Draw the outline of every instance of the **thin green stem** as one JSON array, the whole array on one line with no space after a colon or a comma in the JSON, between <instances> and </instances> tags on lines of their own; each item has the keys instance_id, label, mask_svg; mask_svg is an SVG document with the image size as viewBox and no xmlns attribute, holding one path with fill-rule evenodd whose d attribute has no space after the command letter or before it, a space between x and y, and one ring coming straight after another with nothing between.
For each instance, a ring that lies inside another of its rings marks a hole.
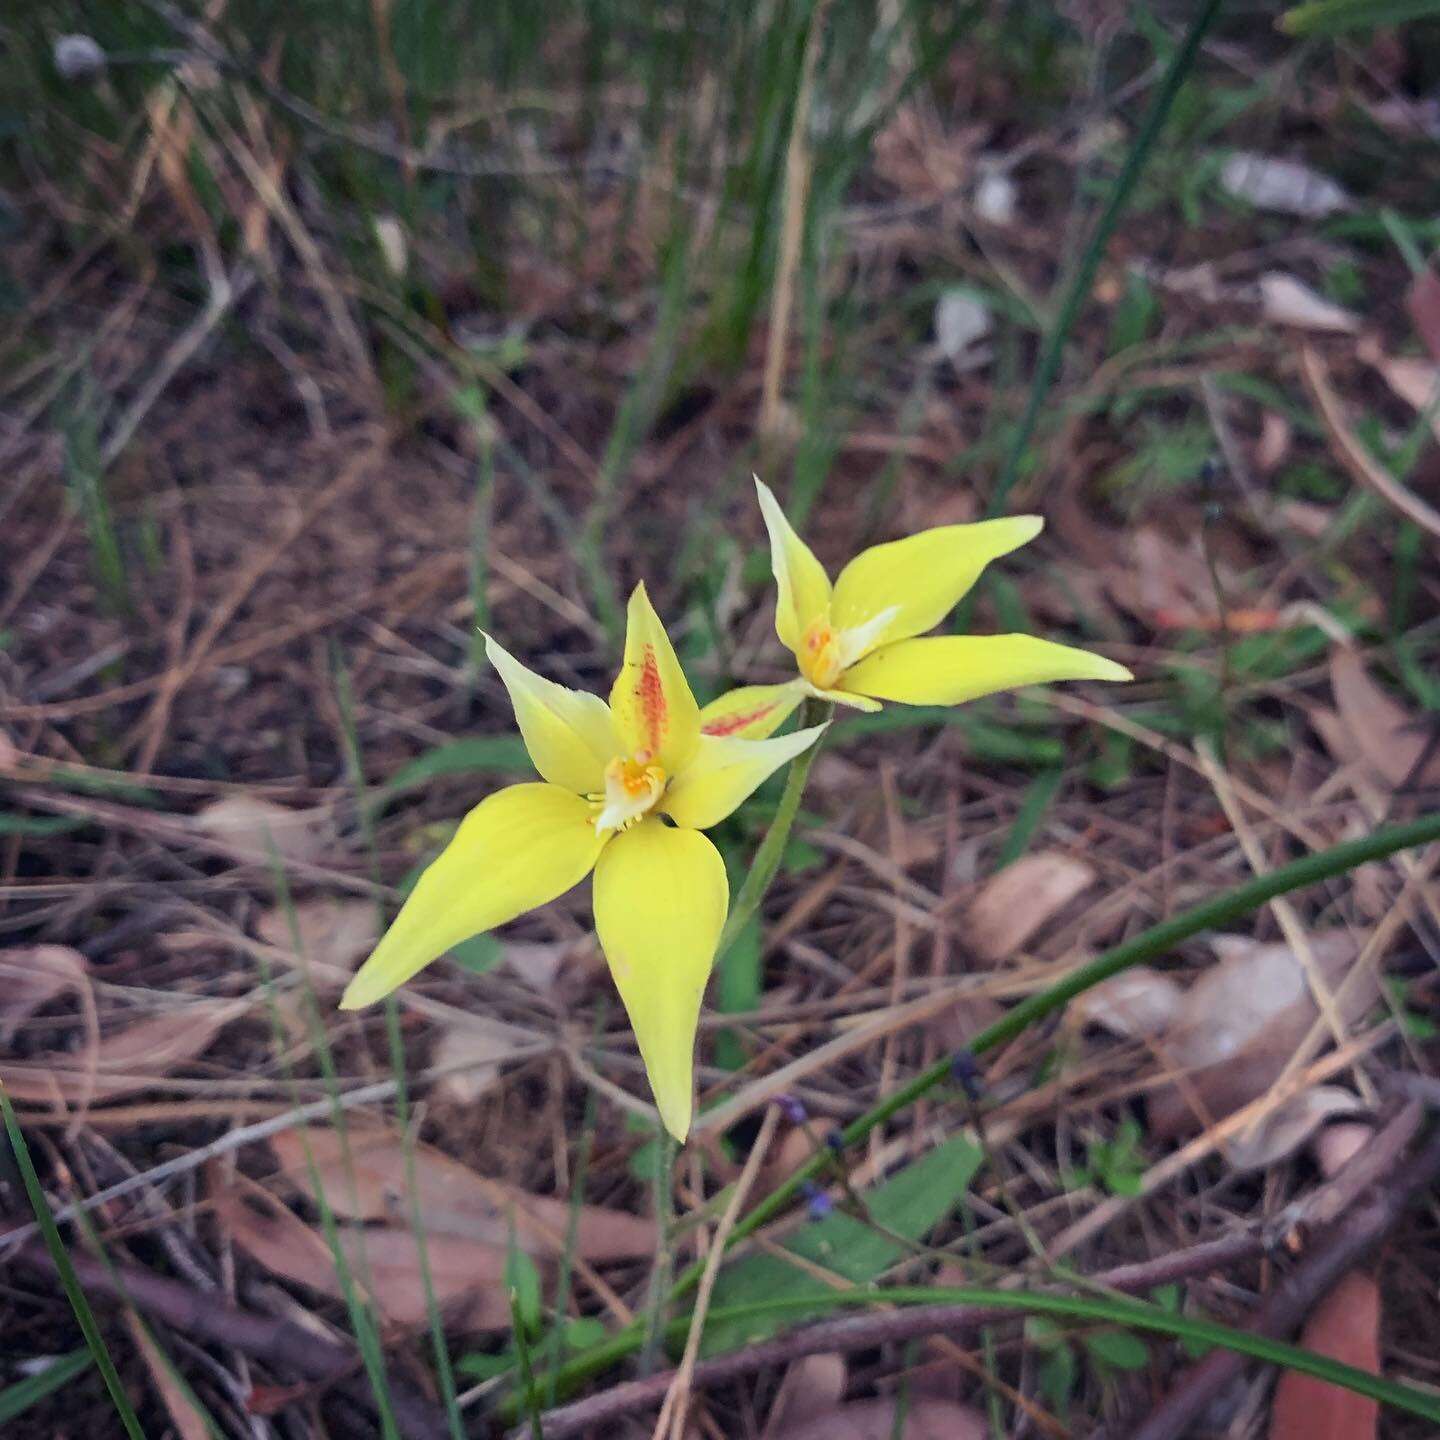
<instances>
[{"instance_id":1,"label":"thin green stem","mask_svg":"<svg viewBox=\"0 0 1440 1440\"><path fill-rule=\"evenodd\" d=\"M1227 924L1281 895L1336 876L1416 845L1440 841L1440 817L1437 813L1308 855L1210 899L1101 954L1051 986L1018 1004L972 1039L968 1054L978 1056L1020 1035L1027 1027L1064 1007L1074 997L1133 966L1161 955L1195 934ZM850 1123L839 1135L845 1147L855 1144L882 1123L946 1081L952 1075L952 1058L943 1058ZM812 1156L786 1181L756 1205L732 1230L727 1249L776 1217L829 1162L828 1157ZM644 1336L640 1327L634 1324L570 1362L556 1379L562 1389L634 1352ZM695 1263L678 1276L670 1300L694 1290L703 1268Z\"/></svg>"},{"instance_id":2,"label":"thin green stem","mask_svg":"<svg viewBox=\"0 0 1440 1440\"><path fill-rule=\"evenodd\" d=\"M987 509L989 517L1000 514L1016 481L1050 389L1058 373L1065 343L1090 293L1101 260L1182 85L1192 67L1202 41L1218 13L1223 0L1205 0L1173 56L1068 287L1054 326L1046 337L1024 411Z\"/></svg>"},{"instance_id":3,"label":"thin green stem","mask_svg":"<svg viewBox=\"0 0 1440 1440\"><path fill-rule=\"evenodd\" d=\"M728 917L717 946L716 963L723 957L760 905L780 865L814 761L825 739L823 734L791 763L775 816L757 852L740 890L731 905ZM800 727L804 728L828 722L834 713L833 704L811 698L806 700L801 712Z\"/></svg>"},{"instance_id":4,"label":"thin green stem","mask_svg":"<svg viewBox=\"0 0 1440 1440\"><path fill-rule=\"evenodd\" d=\"M144 1434L113 1362L101 1331L86 1298L52 1215L8 1094L0 1086L0 1108L13 1153L45 1244L80 1328L127 1434L133 1440L145 1440Z\"/></svg>"}]
</instances>

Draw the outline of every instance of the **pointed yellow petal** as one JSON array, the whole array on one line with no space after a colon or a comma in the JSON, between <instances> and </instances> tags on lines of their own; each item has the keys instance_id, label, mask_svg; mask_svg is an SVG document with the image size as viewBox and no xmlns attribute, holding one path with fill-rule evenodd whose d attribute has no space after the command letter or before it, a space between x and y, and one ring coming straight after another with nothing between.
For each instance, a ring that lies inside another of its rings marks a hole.
<instances>
[{"instance_id":1,"label":"pointed yellow petal","mask_svg":"<svg viewBox=\"0 0 1440 1440\"><path fill-rule=\"evenodd\" d=\"M873 714L884 708L879 702L861 694L842 689L824 690L810 686L808 692L816 698L849 708ZM844 685L848 683L846 677L842 675L839 684Z\"/></svg>"},{"instance_id":2,"label":"pointed yellow petal","mask_svg":"<svg viewBox=\"0 0 1440 1440\"><path fill-rule=\"evenodd\" d=\"M866 654L897 640L921 634L935 626L973 586L987 564L1035 538L1044 525L1039 516L1021 516L935 528L863 551L846 566L836 581L831 623L841 632L862 627L892 607L895 611L888 622L867 635Z\"/></svg>"},{"instance_id":3,"label":"pointed yellow petal","mask_svg":"<svg viewBox=\"0 0 1440 1440\"><path fill-rule=\"evenodd\" d=\"M677 772L693 752L700 733L699 709L669 639L642 582L631 595L628 607L626 644L623 665L611 691L610 703L617 735L626 754L636 758L644 751L670 775Z\"/></svg>"},{"instance_id":4,"label":"pointed yellow petal","mask_svg":"<svg viewBox=\"0 0 1440 1440\"><path fill-rule=\"evenodd\" d=\"M728 692L702 708L700 714L702 735L735 737L753 740L764 739L773 734L803 700L807 692L802 682L793 680L779 685L741 687Z\"/></svg>"},{"instance_id":5,"label":"pointed yellow petal","mask_svg":"<svg viewBox=\"0 0 1440 1440\"><path fill-rule=\"evenodd\" d=\"M694 757L682 772L673 779L660 806L678 825L694 829L707 829L729 816L770 774L814 743L827 726L820 725L775 738L759 740L703 735Z\"/></svg>"},{"instance_id":6,"label":"pointed yellow petal","mask_svg":"<svg viewBox=\"0 0 1440 1440\"><path fill-rule=\"evenodd\" d=\"M556 684L525 667L487 635L486 652L509 693L519 729L535 767L546 780L581 795L603 789L603 769L618 749L608 707L600 697Z\"/></svg>"},{"instance_id":7,"label":"pointed yellow petal","mask_svg":"<svg viewBox=\"0 0 1440 1440\"><path fill-rule=\"evenodd\" d=\"M688 1132L692 1111L694 1042L701 1001L728 906L728 886L723 862L713 843L695 830L671 828L653 817L612 839L597 863L594 885L594 912L597 932L633 1028L662 1120L670 1133L682 1142Z\"/></svg>"},{"instance_id":8,"label":"pointed yellow petal","mask_svg":"<svg viewBox=\"0 0 1440 1440\"><path fill-rule=\"evenodd\" d=\"M575 794L551 784L534 783L511 786L490 796L468 814L448 846L424 872L380 944L352 980L340 1002L343 1009L358 1009L386 996L455 944L546 903L573 887L591 870L605 843L590 823L590 806Z\"/></svg>"},{"instance_id":9,"label":"pointed yellow petal","mask_svg":"<svg viewBox=\"0 0 1440 1440\"><path fill-rule=\"evenodd\" d=\"M831 585L823 568L810 549L791 527L770 489L756 477L755 483L770 542L772 569L777 584L776 629L781 642L798 655L806 631L811 624L826 617L831 604Z\"/></svg>"},{"instance_id":10,"label":"pointed yellow petal","mask_svg":"<svg viewBox=\"0 0 1440 1440\"><path fill-rule=\"evenodd\" d=\"M913 704L958 704L995 692L1023 686L1065 680L1123 681L1133 678L1126 668L1099 655L1022 634L991 636L946 636L904 640L883 648L846 673L842 681L846 688L866 695Z\"/></svg>"}]
</instances>

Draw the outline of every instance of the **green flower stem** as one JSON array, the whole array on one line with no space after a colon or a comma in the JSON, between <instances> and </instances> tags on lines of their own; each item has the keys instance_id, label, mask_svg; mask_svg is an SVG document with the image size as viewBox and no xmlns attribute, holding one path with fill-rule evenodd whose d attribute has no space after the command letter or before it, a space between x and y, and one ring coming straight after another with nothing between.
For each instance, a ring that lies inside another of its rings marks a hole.
<instances>
[{"instance_id":1,"label":"green flower stem","mask_svg":"<svg viewBox=\"0 0 1440 1440\"><path fill-rule=\"evenodd\" d=\"M1333 877L1411 847L1440 840L1440 812L1308 855L1234 888L1177 915L1098 956L1043 991L1024 1000L973 1038L968 1053L978 1056L1016 1037L1033 1023L1055 1012L1076 996L1135 965L1160 956L1197 933L1230 923L1278 896ZM846 1147L864 1138L876 1127L947 1080L952 1073L952 1058L945 1058L929 1068L846 1126L840 1133ZM806 1181L814 1178L830 1163L829 1153L814 1156L746 1215L731 1231L727 1249L774 1218L794 1199ZM634 1352L643 1339L643 1328L632 1324L592 1350L575 1357L556 1377L562 1390ZM696 1263L680 1274L669 1298L674 1301L695 1288L704 1269ZM798 807L803 771L790 810ZM780 827L780 814L761 851ZM791 769L792 784L801 764L802 756Z\"/></svg>"},{"instance_id":2,"label":"green flower stem","mask_svg":"<svg viewBox=\"0 0 1440 1440\"><path fill-rule=\"evenodd\" d=\"M716 950L715 963L719 962L761 903L780 865L814 761L826 737L822 734L814 743L792 761L775 816L757 852L739 892L733 901ZM833 717L834 705L808 697L802 708L799 725L803 729L827 722Z\"/></svg>"}]
</instances>

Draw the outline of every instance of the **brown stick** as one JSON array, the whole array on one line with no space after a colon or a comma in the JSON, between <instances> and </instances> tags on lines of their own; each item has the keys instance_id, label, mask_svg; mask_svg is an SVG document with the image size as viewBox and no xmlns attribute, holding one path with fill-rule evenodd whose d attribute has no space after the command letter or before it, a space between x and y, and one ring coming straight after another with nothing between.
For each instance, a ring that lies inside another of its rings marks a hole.
<instances>
[{"instance_id":1,"label":"brown stick","mask_svg":"<svg viewBox=\"0 0 1440 1440\"><path fill-rule=\"evenodd\" d=\"M337 1388L373 1411L377 1404L367 1378L356 1373L360 1357L348 1347L332 1343L287 1320L248 1312L213 1294L206 1294L136 1267L110 1265L74 1249L69 1256L86 1297L125 1302L156 1317L193 1340L224 1344L280 1371L294 1373ZM395 1421L408 1440L445 1440L449 1432L444 1414L433 1402L391 1375L387 1389ZM31 1238L14 1251L13 1260L34 1272L53 1277L55 1268L42 1240Z\"/></svg>"},{"instance_id":2,"label":"brown stick","mask_svg":"<svg viewBox=\"0 0 1440 1440\"><path fill-rule=\"evenodd\" d=\"M1092 1277L1090 1285L1132 1294L1243 1263L1271 1251L1293 1227L1320 1216L1328 1223L1361 1193L1389 1177L1420 1124L1420 1107L1412 1103L1393 1118L1336 1176L1282 1216L1282 1224L1249 1230L1146 1261L1120 1266ZM964 1333L990 1322L1014 1317L1015 1311L965 1305L935 1304L844 1316L812 1324L788 1334L698 1364L691 1379L694 1390L812 1354L850 1351L937 1334ZM545 1440L565 1440L592 1427L605 1434L620 1416L660 1403L674 1375L673 1371L623 1383L542 1416ZM532 1440L529 1426L513 1431L514 1440Z\"/></svg>"},{"instance_id":3,"label":"brown stick","mask_svg":"<svg viewBox=\"0 0 1440 1440\"><path fill-rule=\"evenodd\" d=\"M1369 1256L1391 1230L1417 1193L1429 1187L1440 1173L1440 1128L1436 1126L1417 1155L1384 1183L1376 1183L1354 1208L1319 1234L1304 1259L1269 1292L1249 1330L1271 1338L1283 1338L1294 1332L1312 1309L1346 1273ZM1215 1351L1183 1373L1168 1395L1132 1435L1131 1440L1178 1440L1218 1391L1240 1374L1248 1360L1233 1351Z\"/></svg>"}]
</instances>

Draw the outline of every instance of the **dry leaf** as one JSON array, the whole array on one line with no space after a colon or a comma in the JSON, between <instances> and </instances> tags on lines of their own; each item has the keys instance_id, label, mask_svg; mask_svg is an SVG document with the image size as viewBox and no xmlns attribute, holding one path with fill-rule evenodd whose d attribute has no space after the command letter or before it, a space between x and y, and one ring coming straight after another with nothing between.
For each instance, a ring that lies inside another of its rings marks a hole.
<instances>
[{"instance_id":1,"label":"dry leaf","mask_svg":"<svg viewBox=\"0 0 1440 1440\"><path fill-rule=\"evenodd\" d=\"M1330 670L1332 694L1354 750L1390 790L1409 781L1429 742L1426 727L1417 722L1370 677L1358 652L1342 647L1332 652ZM1436 748L1418 776L1410 782L1423 786L1440 783L1440 747ZM1329 741L1322 728L1322 739ZM1343 762L1348 757L1336 754Z\"/></svg>"},{"instance_id":2,"label":"dry leaf","mask_svg":"<svg viewBox=\"0 0 1440 1440\"><path fill-rule=\"evenodd\" d=\"M990 332L993 324L990 309L973 292L963 288L953 288L943 292L936 303L934 321L937 347L942 355L952 360L961 358Z\"/></svg>"},{"instance_id":3,"label":"dry leaf","mask_svg":"<svg viewBox=\"0 0 1440 1440\"><path fill-rule=\"evenodd\" d=\"M1172 977L1150 967L1137 966L1097 985L1071 1002L1068 1018L1081 1024L1095 1024L1122 1038L1143 1039L1158 1036L1168 1029L1182 1009L1185 993Z\"/></svg>"},{"instance_id":4,"label":"dry leaf","mask_svg":"<svg viewBox=\"0 0 1440 1440\"><path fill-rule=\"evenodd\" d=\"M442 1097L464 1105L473 1105L494 1085L500 1074L500 1062L513 1053L513 1045L491 1031L467 1024L453 1024L442 1029L431 1056L431 1067L445 1072L437 1083L437 1090Z\"/></svg>"},{"instance_id":5,"label":"dry leaf","mask_svg":"<svg viewBox=\"0 0 1440 1440\"><path fill-rule=\"evenodd\" d=\"M1262 416L1260 434L1255 447L1253 461L1257 472L1262 475L1273 474L1289 456L1293 443L1293 427L1288 418L1276 411L1266 410Z\"/></svg>"},{"instance_id":6,"label":"dry leaf","mask_svg":"<svg viewBox=\"0 0 1440 1440\"><path fill-rule=\"evenodd\" d=\"M1265 1168L1294 1152L1329 1119L1339 1114L1352 1114L1364 1109L1362 1102L1350 1091L1338 1086L1320 1085L1299 1093L1273 1110L1262 1121L1226 1142L1224 1154L1236 1172L1245 1172Z\"/></svg>"},{"instance_id":7,"label":"dry leaf","mask_svg":"<svg viewBox=\"0 0 1440 1440\"><path fill-rule=\"evenodd\" d=\"M1428 264L1413 281L1406 298L1406 305L1417 334L1432 358L1440 362L1440 276Z\"/></svg>"},{"instance_id":8,"label":"dry leaf","mask_svg":"<svg viewBox=\"0 0 1440 1440\"><path fill-rule=\"evenodd\" d=\"M317 988L344 986L360 960L366 957L377 941L379 916L373 900L339 900L326 898L303 901L288 909L279 906L265 912L256 923L257 934L265 943L293 958L294 963L308 962Z\"/></svg>"},{"instance_id":9,"label":"dry leaf","mask_svg":"<svg viewBox=\"0 0 1440 1440\"><path fill-rule=\"evenodd\" d=\"M10 1044L20 1024L40 1009L68 992L88 993L90 982L88 962L80 952L61 945L40 945L0 951L0 1044Z\"/></svg>"},{"instance_id":10,"label":"dry leaf","mask_svg":"<svg viewBox=\"0 0 1440 1440\"><path fill-rule=\"evenodd\" d=\"M1262 310L1264 317L1277 323L1319 332L1356 333L1360 328L1360 318L1352 312L1327 300L1295 277L1283 272L1270 272L1260 277L1259 286Z\"/></svg>"},{"instance_id":11,"label":"dry leaf","mask_svg":"<svg viewBox=\"0 0 1440 1440\"><path fill-rule=\"evenodd\" d=\"M898 1435L901 1440L990 1440L991 1434L986 1416L970 1407L925 1397L913 1398L906 1408L903 1425L897 1430L896 1399L887 1397L861 1400L838 1406L801 1424L786 1427L784 1440L891 1440Z\"/></svg>"},{"instance_id":12,"label":"dry leaf","mask_svg":"<svg viewBox=\"0 0 1440 1440\"><path fill-rule=\"evenodd\" d=\"M220 1190L213 1198L215 1216L232 1240L258 1264L282 1278L337 1299L344 1298L341 1280L325 1236L257 1188ZM503 1283L505 1248L456 1237L426 1233L425 1247L436 1299L451 1325L476 1329L502 1329L512 1323L508 1298ZM403 1325L421 1324L427 1317L423 1272L415 1236L409 1228L339 1226L339 1242L358 1290L369 1294L388 1319ZM264 1213L250 1201L264 1202Z\"/></svg>"},{"instance_id":13,"label":"dry leaf","mask_svg":"<svg viewBox=\"0 0 1440 1440\"><path fill-rule=\"evenodd\" d=\"M1374 1130L1371 1125L1361 1122L1344 1122L1326 1126L1315 1135L1311 1148L1322 1174L1327 1178L1333 1177L1374 1137Z\"/></svg>"},{"instance_id":14,"label":"dry leaf","mask_svg":"<svg viewBox=\"0 0 1440 1440\"><path fill-rule=\"evenodd\" d=\"M1250 152L1236 152L1227 159L1221 171L1221 185L1229 194L1259 208L1311 218L1321 218L1349 207L1350 201L1346 193L1333 179L1297 162L1269 157Z\"/></svg>"},{"instance_id":15,"label":"dry leaf","mask_svg":"<svg viewBox=\"0 0 1440 1440\"><path fill-rule=\"evenodd\" d=\"M328 828L323 811L316 810L292 810L267 800L237 792L203 808L192 818L194 826L212 839L245 856L265 860L274 852L284 859L305 863L318 861L329 848Z\"/></svg>"},{"instance_id":16,"label":"dry leaf","mask_svg":"<svg viewBox=\"0 0 1440 1440\"><path fill-rule=\"evenodd\" d=\"M842 1353L809 1355L790 1362L767 1418L762 1440L781 1440L792 1433L794 1427L832 1413L840 1406L847 1383L847 1363Z\"/></svg>"},{"instance_id":17,"label":"dry leaf","mask_svg":"<svg viewBox=\"0 0 1440 1440\"><path fill-rule=\"evenodd\" d=\"M983 961L993 964L1015 955L1048 921L1094 882L1096 873L1087 863L1057 851L1046 851L1020 858L988 881L967 910L967 937L970 948Z\"/></svg>"},{"instance_id":18,"label":"dry leaf","mask_svg":"<svg viewBox=\"0 0 1440 1440\"><path fill-rule=\"evenodd\" d=\"M1009 174L1000 170L990 169L983 173L976 186L973 198L973 208L976 218L998 227L1010 226L1016 222L1018 209L1018 187Z\"/></svg>"},{"instance_id":19,"label":"dry leaf","mask_svg":"<svg viewBox=\"0 0 1440 1440\"><path fill-rule=\"evenodd\" d=\"M162 1353L142 1319L134 1309L127 1306L123 1312L128 1330L148 1369L153 1387L162 1401L180 1440L213 1440L212 1432L204 1416L197 1407L186 1386L181 1383L166 1356Z\"/></svg>"},{"instance_id":20,"label":"dry leaf","mask_svg":"<svg viewBox=\"0 0 1440 1440\"><path fill-rule=\"evenodd\" d=\"M1376 339L1367 335L1356 347L1356 355L1377 372L1394 394L1418 414L1429 414L1432 431L1440 438L1440 365L1429 359L1409 356L1392 356L1383 351Z\"/></svg>"},{"instance_id":21,"label":"dry leaf","mask_svg":"<svg viewBox=\"0 0 1440 1440\"><path fill-rule=\"evenodd\" d=\"M513 1230L517 1244L534 1254L560 1253L572 1211L568 1201L531 1195L485 1178L430 1146L414 1145L414 1199L428 1233L457 1235L504 1249ZM335 1213L346 1218L407 1220L411 1203L404 1146L399 1134L381 1127L351 1122L348 1134L353 1173L347 1168L339 1136L332 1129L286 1130L269 1139L288 1180L314 1199L316 1174ZM576 1254L590 1262L649 1257L655 1252L653 1223L622 1211L582 1205L578 1219ZM306 1142L314 1162L314 1175L306 1158Z\"/></svg>"},{"instance_id":22,"label":"dry leaf","mask_svg":"<svg viewBox=\"0 0 1440 1440\"><path fill-rule=\"evenodd\" d=\"M1380 1408L1376 1400L1287 1368L1280 1375L1272 1410L1269 1440L1375 1440ZM1381 1314L1379 1288L1372 1277L1356 1270L1346 1273L1310 1315L1299 1341L1302 1348L1378 1375L1380 1371L1379 1334Z\"/></svg>"},{"instance_id":23,"label":"dry leaf","mask_svg":"<svg viewBox=\"0 0 1440 1440\"><path fill-rule=\"evenodd\" d=\"M1220 960L1187 990L1183 1009L1160 1046L1174 1070L1185 1077L1183 1084L1161 1086L1148 1099L1149 1132L1161 1139L1194 1132L1257 1098L1272 1084L1320 1014L1301 962L1285 944L1261 944L1247 937L1220 936L1211 941ZM1336 930L1311 936L1310 945L1318 971L1334 990L1359 953L1349 933ZM1339 1007L1348 1024L1360 1019L1379 994L1372 974L1350 986Z\"/></svg>"},{"instance_id":24,"label":"dry leaf","mask_svg":"<svg viewBox=\"0 0 1440 1440\"><path fill-rule=\"evenodd\" d=\"M122 1097L150 1087L159 1079L203 1053L226 1024L249 1010L249 1001L192 1004L133 1023L82 1053L54 1053L11 1064L0 1064L0 1080L18 1099L44 1104L59 1100L81 1104Z\"/></svg>"}]
</instances>

